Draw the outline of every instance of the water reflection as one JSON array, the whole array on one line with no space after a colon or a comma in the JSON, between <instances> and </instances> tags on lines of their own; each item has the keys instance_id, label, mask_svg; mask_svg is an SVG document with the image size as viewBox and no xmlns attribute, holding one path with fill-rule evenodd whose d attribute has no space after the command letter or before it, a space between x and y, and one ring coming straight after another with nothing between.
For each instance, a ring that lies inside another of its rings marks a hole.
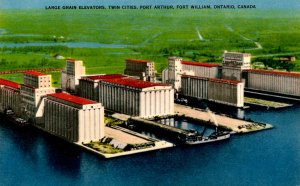
<instances>
[{"instance_id":1,"label":"water reflection","mask_svg":"<svg viewBox=\"0 0 300 186\"><path fill-rule=\"evenodd\" d=\"M81 160L82 150L77 147L71 144L60 139L55 138L57 137L47 135L44 139L43 147L43 155L45 156L47 164L52 169L64 175L66 175L72 177L76 177L78 176L80 171Z\"/></svg>"}]
</instances>

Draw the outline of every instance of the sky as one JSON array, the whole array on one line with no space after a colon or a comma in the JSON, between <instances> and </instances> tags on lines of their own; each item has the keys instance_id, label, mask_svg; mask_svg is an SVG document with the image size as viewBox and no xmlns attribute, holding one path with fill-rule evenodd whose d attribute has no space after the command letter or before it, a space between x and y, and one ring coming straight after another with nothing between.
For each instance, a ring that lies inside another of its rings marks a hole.
<instances>
[{"instance_id":1,"label":"sky","mask_svg":"<svg viewBox=\"0 0 300 186\"><path fill-rule=\"evenodd\" d=\"M238 4L255 4L257 8L262 8L262 9L266 8L279 9L300 9L300 0L0 0L0 9L16 9L39 8L45 8L45 6L49 6L58 5L62 6L65 5L117 5L115 4L124 5L167 5L171 4L175 5L180 4L189 4L187 5L196 4L201 4L199 5L208 4L213 4L211 5L222 4L229 5L233 4L237 5Z\"/></svg>"}]
</instances>

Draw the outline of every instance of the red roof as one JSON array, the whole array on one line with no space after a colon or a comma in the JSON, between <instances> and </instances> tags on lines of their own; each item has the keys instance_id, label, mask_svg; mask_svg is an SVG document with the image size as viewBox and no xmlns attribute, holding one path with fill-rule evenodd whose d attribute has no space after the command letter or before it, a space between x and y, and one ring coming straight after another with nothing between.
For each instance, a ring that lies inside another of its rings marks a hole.
<instances>
[{"instance_id":1,"label":"red roof","mask_svg":"<svg viewBox=\"0 0 300 186\"><path fill-rule=\"evenodd\" d=\"M238 81L230 80L223 79L213 78L209 78L209 81L219 82L221 83L234 84L238 84L242 82Z\"/></svg>"},{"instance_id":2,"label":"red roof","mask_svg":"<svg viewBox=\"0 0 300 186\"><path fill-rule=\"evenodd\" d=\"M75 59L70 58L66 60L69 62L75 62L77 60Z\"/></svg>"},{"instance_id":3,"label":"red roof","mask_svg":"<svg viewBox=\"0 0 300 186\"><path fill-rule=\"evenodd\" d=\"M145 88L159 86L171 86L169 85L158 83L154 83L146 81L139 80L126 78L117 78L113 79L106 79L101 81L112 83L115 84L123 85L136 88L141 88L139 89Z\"/></svg>"},{"instance_id":4,"label":"red roof","mask_svg":"<svg viewBox=\"0 0 300 186\"><path fill-rule=\"evenodd\" d=\"M48 75L37 71L29 70L24 72L26 73L25 74L36 76L43 76Z\"/></svg>"},{"instance_id":5,"label":"red roof","mask_svg":"<svg viewBox=\"0 0 300 186\"><path fill-rule=\"evenodd\" d=\"M83 98L64 93L55 93L53 94L48 94L47 96L53 97L56 98L67 101L73 103L80 105L94 104L98 103L97 102Z\"/></svg>"},{"instance_id":6,"label":"red roof","mask_svg":"<svg viewBox=\"0 0 300 186\"><path fill-rule=\"evenodd\" d=\"M253 69L249 70L244 70L247 72L261 73L270 74L280 75L293 76L299 77L300 75L300 73L295 73L280 71L263 70L256 70Z\"/></svg>"},{"instance_id":7,"label":"red roof","mask_svg":"<svg viewBox=\"0 0 300 186\"><path fill-rule=\"evenodd\" d=\"M0 85L3 85L17 89L21 86L19 84L8 80L2 79L0 79Z\"/></svg>"},{"instance_id":8,"label":"red roof","mask_svg":"<svg viewBox=\"0 0 300 186\"><path fill-rule=\"evenodd\" d=\"M217 67L220 65L216 64L207 63L199 62L185 61L181 61L181 64L186 65L198 66L209 67Z\"/></svg>"},{"instance_id":9,"label":"red roof","mask_svg":"<svg viewBox=\"0 0 300 186\"><path fill-rule=\"evenodd\" d=\"M148 60L143 60L133 59L126 59L126 62L130 62L143 63L152 62Z\"/></svg>"},{"instance_id":10,"label":"red roof","mask_svg":"<svg viewBox=\"0 0 300 186\"><path fill-rule=\"evenodd\" d=\"M98 75L84 76L87 78L93 80L98 80L109 79L118 78L127 77L127 76L120 74L108 74L106 75Z\"/></svg>"}]
</instances>

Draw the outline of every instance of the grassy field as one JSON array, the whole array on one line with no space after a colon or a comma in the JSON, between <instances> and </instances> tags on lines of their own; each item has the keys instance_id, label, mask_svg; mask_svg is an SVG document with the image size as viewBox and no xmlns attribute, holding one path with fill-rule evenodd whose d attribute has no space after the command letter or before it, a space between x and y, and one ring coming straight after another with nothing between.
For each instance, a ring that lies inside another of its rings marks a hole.
<instances>
[{"instance_id":1,"label":"grassy field","mask_svg":"<svg viewBox=\"0 0 300 186\"><path fill-rule=\"evenodd\" d=\"M233 51L248 52L254 56L252 61L257 61L255 56L271 58L276 55L283 56L289 55L296 56L296 66L291 70L300 71L300 21L300 12L262 10L225 11L221 10L132 10L117 11L109 10L69 11L24 10L0 10L0 43L9 42L13 43L50 42L63 45L67 42L93 42L107 44L117 44L126 45L126 48L71 48L60 46L42 46L0 47L0 71L11 69L19 69L47 67L64 67L64 60L58 60L52 57L57 54L67 57L83 60L87 68L87 73L122 73L124 69L124 60L128 58L149 59L154 61L158 72L167 66L167 57L173 55L184 57L184 59L220 63L223 50ZM59 82L56 75L53 82ZM263 48L259 48L255 42L259 43Z\"/></svg>"}]
</instances>

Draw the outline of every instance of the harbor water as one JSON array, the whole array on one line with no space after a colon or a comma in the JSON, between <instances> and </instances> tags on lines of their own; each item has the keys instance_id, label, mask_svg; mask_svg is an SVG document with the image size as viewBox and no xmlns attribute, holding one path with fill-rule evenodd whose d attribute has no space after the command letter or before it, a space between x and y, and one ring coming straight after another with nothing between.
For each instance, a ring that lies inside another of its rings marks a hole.
<instances>
[{"instance_id":1,"label":"harbor water","mask_svg":"<svg viewBox=\"0 0 300 186\"><path fill-rule=\"evenodd\" d=\"M300 185L300 105L289 108L277 110L247 110L243 113L246 118L271 124L276 128L259 132L241 135L233 135L230 140L215 143L192 146L183 146L152 152L106 160L63 141L35 129L15 127L0 117L0 185L128 185L200 185L273 185L293 186ZM187 123L174 123L178 126L187 126Z\"/></svg>"}]
</instances>

